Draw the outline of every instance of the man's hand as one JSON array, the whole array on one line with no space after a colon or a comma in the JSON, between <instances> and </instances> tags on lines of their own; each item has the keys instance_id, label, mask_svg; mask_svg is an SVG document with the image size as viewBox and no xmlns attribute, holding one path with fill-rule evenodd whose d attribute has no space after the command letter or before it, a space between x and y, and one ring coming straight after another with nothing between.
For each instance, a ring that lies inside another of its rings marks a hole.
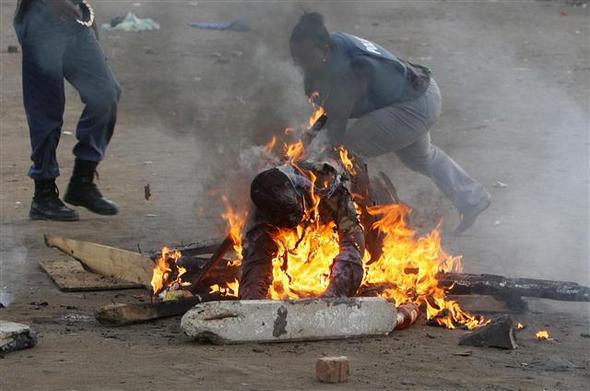
<instances>
[{"instance_id":1,"label":"man's hand","mask_svg":"<svg viewBox=\"0 0 590 391\"><path fill-rule=\"evenodd\" d=\"M81 19L82 15L80 10L78 6L77 6L69 0L52 0L45 2L49 7L56 17L63 21L73 21L79 19Z\"/></svg>"}]
</instances>

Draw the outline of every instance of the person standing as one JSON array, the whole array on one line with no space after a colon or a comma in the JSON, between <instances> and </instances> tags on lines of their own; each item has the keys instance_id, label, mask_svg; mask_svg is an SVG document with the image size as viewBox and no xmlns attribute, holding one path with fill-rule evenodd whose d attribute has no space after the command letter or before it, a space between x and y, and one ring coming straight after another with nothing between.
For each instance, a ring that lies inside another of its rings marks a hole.
<instances>
[{"instance_id":1,"label":"person standing","mask_svg":"<svg viewBox=\"0 0 590 391\"><path fill-rule=\"evenodd\" d=\"M78 212L65 205L60 199L55 180L60 174L56 153L61 133L65 104L64 79L74 86L85 106L76 129L77 142L73 151L76 158L72 175L64 199L68 204L84 207L99 215L116 215L119 208L111 201L104 198L94 182L97 166L104 157L106 149L113 134L117 117L117 106L121 93L121 89L98 42L93 10L86 0L18 0L14 26L22 51L22 76L24 105L30 132L32 166L27 173L35 182L35 190L30 209L30 219L37 220L74 221L79 219Z\"/></svg>"},{"instance_id":2,"label":"person standing","mask_svg":"<svg viewBox=\"0 0 590 391\"><path fill-rule=\"evenodd\" d=\"M475 180L441 149L431 143L430 130L441 113L441 97L439 88L428 68L399 59L385 48L368 40L342 32L329 33L324 23L323 16L317 13L305 13L294 28L290 38L290 50L295 63L303 69L305 94L326 110L327 118L324 129L331 144L342 144L364 157L375 157L394 151L405 166L429 177L434 183L452 202L460 214L460 221L455 231L460 234L471 227L479 214L491 205L491 196L482 185ZM353 124L349 124L349 119L357 119Z\"/></svg>"}]
</instances>

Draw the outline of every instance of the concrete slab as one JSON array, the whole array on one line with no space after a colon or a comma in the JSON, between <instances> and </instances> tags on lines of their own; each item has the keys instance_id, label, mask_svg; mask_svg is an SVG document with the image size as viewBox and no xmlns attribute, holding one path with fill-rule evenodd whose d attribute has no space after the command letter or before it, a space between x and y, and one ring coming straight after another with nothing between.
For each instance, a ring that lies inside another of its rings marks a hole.
<instances>
[{"instance_id":1,"label":"concrete slab","mask_svg":"<svg viewBox=\"0 0 590 391\"><path fill-rule=\"evenodd\" d=\"M347 298L311 299L287 301L255 300L210 302L198 304L184 315L181 322L181 327L188 336L199 339L205 339L217 344L234 344L252 342L269 342L336 339L388 334L394 329L396 320L396 310L395 305L381 298L368 297L364 298Z\"/></svg>"},{"instance_id":2,"label":"concrete slab","mask_svg":"<svg viewBox=\"0 0 590 391\"><path fill-rule=\"evenodd\" d=\"M0 352L3 353L29 348L35 346L37 342L37 338L35 333L28 325L12 322L0 320Z\"/></svg>"}]
</instances>

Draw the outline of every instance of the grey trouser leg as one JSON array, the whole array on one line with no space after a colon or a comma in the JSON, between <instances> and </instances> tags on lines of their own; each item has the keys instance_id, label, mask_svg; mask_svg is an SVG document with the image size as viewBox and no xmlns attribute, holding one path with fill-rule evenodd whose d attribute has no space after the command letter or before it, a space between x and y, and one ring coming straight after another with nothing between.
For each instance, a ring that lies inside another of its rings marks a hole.
<instances>
[{"instance_id":1,"label":"grey trouser leg","mask_svg":"<svg viewBox=\"0 0 590 391\"><path fill-rule=\"evenodd\" d=\"M432 80L431 84L425 93L419 98L413 101L389 106L367 114L356 121L347 131L345 145L354 151L366 157L375 157L391 152L395 152L403 163L408 167L431 178L434 183L453 203L458 210L462 212L479 203L488 196L483 186L472 178L453 160L443 151L431 143L429 131L441 113L441 94L436 82Z\"/></svg>"}]
</instances>

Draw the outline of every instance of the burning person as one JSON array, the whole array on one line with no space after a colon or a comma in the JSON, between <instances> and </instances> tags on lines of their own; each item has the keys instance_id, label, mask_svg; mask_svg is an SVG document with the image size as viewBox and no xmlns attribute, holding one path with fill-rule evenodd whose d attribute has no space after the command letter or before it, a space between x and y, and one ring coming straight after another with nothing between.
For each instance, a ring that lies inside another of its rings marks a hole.
<instances>
[{"instance_id":1,"label":"burning person","mask_svg":"<svg viewBox=\"0 0 590 391\"><path fill-rule=\"evenodd\" d=\"M316 13L305 13L293 30L290 39L290 47L293 59L303 69L305 91L308 96L318 98L316 103L327 111L326 131L329 139L333 145L343 145L364 157L375 157L394 151L402 162L411 169L430 177L435 184L452 202L461 215L461 220L456 229L457 234L465 231L491 203L491 197L482 185L472 178L452 159L444 151L432 144L429 132L441 113L441 97L439 87L432 77L428 68L401 60L384 48L368 40L341 32L329 33L320 14ZM358 119L355 123L349 126L348 119Z\"/></svg>"},{"instance_id":2,"label":"burning person","mask_svg":"<svg viewBox=\"0 0 590 391\"><path fill-rule=\"evenodd\" d=\"M31 205L30 216L33 220L43 219L47 220L72 221L79 219L78 212L68 207L60 199L55 180L60 175L56 152L61 133L65 102L64 79L75 87L85 105L76 130L77 143L73 151L76 158L72 176L64 200L71 205L80 206L100 215L115 215L119 210L114 203L104 198L94 182L97 165L103 158L115 127L118 103L121 89L98 43L94 18L94 12L86 0L19 0L14 21L14 25L22 50L23 99L29 127L32 150L31 159L33 163L28 174L35 182L35 191Z\"/></svg>"},{"instance_id":3,"label":"burning person","mask_svg":"<svg viewBox=\"0 0 590 391\"><path fill-rule=\"evenodd\" d=\"M362 259L365 251L364 232L358 219L353 200L349 187L350 182L345 171L340 164L333 160L319 161L302 160L296 163L290 163L266 170L257 175L252 182L250 192L252 201L255 207L243 244L243 256L239 295L243 299L265 299L273 282L272 263L278 252L278 246L273 237L283 230L294 230L297 226L318 223L315 219L319 219L324 223L330 221L334 223L338 238L339 252L333 261L330 274L330 282L323 296L332 297L353 296L362 283L363 275L363 266Z\"/></svg>"}]
</instances>

